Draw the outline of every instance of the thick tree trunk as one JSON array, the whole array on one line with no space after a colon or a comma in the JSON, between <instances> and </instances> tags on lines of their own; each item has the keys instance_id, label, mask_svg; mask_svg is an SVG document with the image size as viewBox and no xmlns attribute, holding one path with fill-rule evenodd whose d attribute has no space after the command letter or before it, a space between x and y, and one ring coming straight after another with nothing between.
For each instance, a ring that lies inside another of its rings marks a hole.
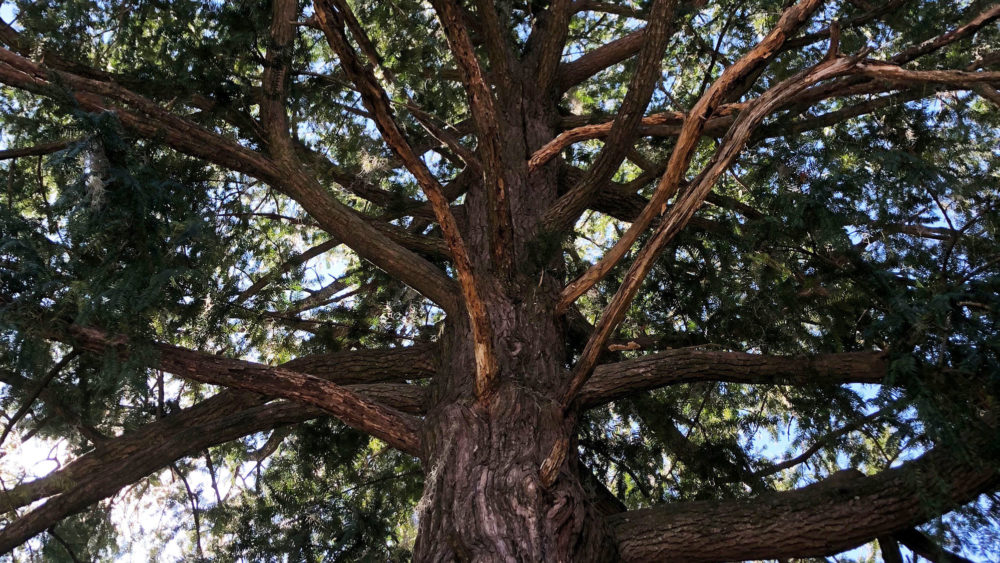
<instances>
[{"instance_id":1,"label":"thick tree trunk","mask_svg":"<svg viewBox=\"0 0 1000 563\"><path fill-rule=\"evenodd\" d=\"M467 329L460 323L450 324L444 336L443 364L432 389L433 403L424 424L425 488L418 512L419 530L414 553L415 561L613 561L615 550L610 530L582 486L577 466L573 416L564 414L558 400L565 387L552 382L565 382L561 332L549 311L528 297L521 302L494 303L494 327L499 336L502 384L487 400L477 401L473 395L474 364ZM546 487L541 469L557 445L569 450L550 485Z\"/></svg>"},{"instance_id":2,"label":"thick tree trunk","mask_svg":"<svg viewBox=\"0 0 1000 563\"><path fill-rule=\"evenodd\" d=\"M605 561L614 559L614 545L607 527L588 499L574 469L575 459L564 463L556 482L545 488L539 471L554 443L571 440L571 424L562 418L561 411L556 403L523 387L504 385L488 409L456 404L445 407L435 414L433 428L425 437L433 440L433 450L427 462L426 484L419 511L419 532L414 554L415 561Z\"/></svg>"}]
</instances>

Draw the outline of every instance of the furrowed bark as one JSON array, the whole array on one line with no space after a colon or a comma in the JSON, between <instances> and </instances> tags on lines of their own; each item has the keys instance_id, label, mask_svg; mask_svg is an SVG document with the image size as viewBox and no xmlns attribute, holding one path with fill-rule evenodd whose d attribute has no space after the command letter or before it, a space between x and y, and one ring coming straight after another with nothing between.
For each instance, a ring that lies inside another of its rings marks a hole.
<instances>
[{"instance_id":1,"label":"furrowed bark","mask_svg":"<svg viewBox=\"0 0 1000 563\"><path fill-rule=\"evenodd\" d=\"M691 562L823 556L850 549L880 536L909 528L970 501L996 485L1000 479L995 466L964 461L953 452L937 448L918 459L870 477L858 476L831 479L793 491L766 494L744 501L694 501L623 513L610 517L618 540L619 553L624 561L679 560ZM719 541L720 534L725 534L725 541Z\"/></svg>"},{"instance_id":2,"label":"furrowed bark","mask_svg":"<svg viewBox=\"0 0 1000 563\"><path fill-rule=\"evenodd\" d=\"M335 416L349 426L370 434L411 455L420 457L419 424L417 419L371 401L342 386L317 377L283 368L232 359L155 342L152 347L159 356L157 367L181 377L210 384L245 390L278 398L284 398L318 407ZM84 349L101 352L111 349L127 354L127 340L109 336L95 329L74 326L70 328L69 335Z\"/></svg>"},{"instance_id":3,"label":"furrowed bark","mask_svg":"<svg viewBox=\"0 0 1000 563\"><path fill-rule=\"evenodd\" d=\"M707 381L752 384L799 385L818 386L851 383L881 383L887 372L887 358L883 352L857 352L826 354L807 356L773 356L691 348L681 348L651 354L637 358L598 366L580 393L579 402L585 408L591 408L639 392L666 386Z\"/></svg>"}]
</instances>

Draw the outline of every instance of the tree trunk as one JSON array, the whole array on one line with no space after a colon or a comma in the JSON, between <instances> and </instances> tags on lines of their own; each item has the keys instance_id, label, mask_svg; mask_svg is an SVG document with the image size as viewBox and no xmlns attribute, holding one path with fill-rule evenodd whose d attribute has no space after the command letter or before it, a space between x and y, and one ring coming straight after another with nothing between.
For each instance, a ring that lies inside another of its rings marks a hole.
<instances>
[{"instance_id":1,"label":"tree trunk","mask_svg":"<svg viewBox=\"0 0 1000 563\"><path fill-rule=\"evenodd\" d=\"M414 554L415 561L606 561L614 558L614 549L608 529L587 498L574 468L575 460L564 463L555 482L547 489L540 480L540 469L552 446L558 440L570 440L571 425L561 417L558 406L522 387L506 384L488 409L452 404L439 412L427 437L433 437L434 450L427 463L426 485L419 509L419 532Z\"/></svg>"},{"instance_id":2,"label":"tree trunk","mask_svg":"<svg viewBox=\"0 0 1000 563\"><path fill-rule=\"evenodd\" d=\"M564 330L553 311L561 289L561 267L558 260L549 264L545 251L532 247L538 218L557 195L556 167L549 167L529 175L526 164L532 152L553 136L556 117L546 99L536 99L537 93L511 91L498 102L505 141L498 147L502 178L496 179L506 192L503 212L519 218L508 233L512 247L491 250L489 234L498 220L489 192L500 190L486 178L468 189L462 233L480 280L497 362L499 387L485 398L476 399L476 370L469 319L464 315L449 315L442 338L442 364L434 380L423 432L425 487L418 510L419 528L414 553L415 561L605 561L615 559L615 546L609 528L582 487L576 459L575 413L566 413L559 404L567 384ZM556 447L566 455L550 456ZM497 252L507 253L508 264Z\"/></svg>"},{"instance_id":3,"label":"tree trunk","mask_svg":"<svg viewBox=\"0 0 1000 563\"><path fill-rule=\"evenodd\" d=\"M445 335L444 364L435 382L437 405L432 407L425 423L425 489L418 509L419 530L414 553L414 561L613 561L615 549L610 530L582 486L575 453L574 416L564 414L557 399L564 388L551 382L566 380L553 370L563 370L562 358L551 351L561 349L561 336L551 314L508 303L512 315L498 315L518 322L493 324L507 335L497 340L508 343L501 358L503 383L488 400L476 402L472 392L474 367L467 330L459 324L450 326ZM544 486L541 469L557 444L568 450L551 485Z\"/></svg>"}]
</instances>

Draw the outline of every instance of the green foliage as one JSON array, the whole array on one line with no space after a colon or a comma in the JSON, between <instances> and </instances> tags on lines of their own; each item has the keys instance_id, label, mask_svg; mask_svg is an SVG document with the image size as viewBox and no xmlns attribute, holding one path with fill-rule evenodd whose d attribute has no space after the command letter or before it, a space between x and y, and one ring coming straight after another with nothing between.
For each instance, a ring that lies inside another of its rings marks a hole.
<instances>
[{"instance_id":1,"label":"green foliage","mask_svg":"<svg viewBox=\"0 0 1000 563\"><path fill-rule=\"evenodd\" d=\"M651 349L687 347L792 355L881 350L890 354L887 386L810 387L700 383L668 387L587 412L580 427L581 460L631 509L677 500L747 498L764 491L793 489L849 466L874 474L941 443L961 446L1000 399L1000 151L1000 110L968 90L929 86L880 109L815 127L812 119L871 100L865 93L789 109L769 118L689 226L664 249L614 339L653 342ZM0 405L7 417L28 406L7 443L64 439L74 456L94 448L94 436L125 433L197 403L217 390L147 370L150 350L73 357L45 386L57 400L33 398L34 389L73 347L46 343L45 335L70 323L98 326L109 332L274 363L313 353L387 348L435 339L444 314L408 287L341 246L308 260L295 258L328 238L296 202L251 177L186 157L125 129L114 113L87 113L55 75L58 95L48 98L0 88L0 149L66 140L61 151L0 161ZM415 461L337 423L321 419L293 427L265 460L252 455L268 438L254 435L183 461L176 472L195 483L194 502L174 473L151 477L143 486L163 494L176 521L157 537L194 560L199 537L205 558L226 561L405 560L412 542L421 475ZM242 146L266 152L269 146L257 121L271 14L268 0L13 1L14 26L32 53L58 53ZM346 206L416 234L440 234L427 217L410 215L423 201L415 179L401 171L317 29L302 25L289 58L288 115L312 173ZM411 138L426 141L424 129L404 107L408 96L444 128L469 128L467 101L439 23L422 1L350 2L395 83L387 89L402 127ZM680 2L675 33L664 54L662 83L645 113L687 110L726 66L773 25L785 1ZM959 25L986 2L908 2L876 22L844 29L840 50L848 54L872 45L872 58L883 59ZM587 211L572 235L539 235L524 270L574 279L628 227L610 214ZM129 542L114 530L110 506L99 506L64 521L30 546L45 561L93 560L122 558ZM945 545L997 559L998 499L986 497L925 528ZM635 58L611 66L568 91L557 111L609 120L626 94ZM570 22L565 62L638 29L641 19L581 10ZM963 68L1000 46L1000 28L994 25L910 64L913 69ZM744 95L747 100L825 56L825 41L781 53ZM624 279L631 256L577 303L584 318L594 322ZM507 2L511 35L518 53L545 2ZM815 32L834 19L860 16L869 2L828 2L805 32ZM636 154L652 162L666 162L675 138L653 135L636 141ZM562 165L587 168L604 145L595 139L563 150ZM443 149L426 160L446 183L461 172ZM774 461L794 457L820 441L825 446L801 464L770 473ZM694 155L692 172L707 164L720 139L705 137ZM629 162L613 177L616 187L638 178L640 164ZM29 478L2 471L6 487ZM573 339L566 344L570 361L583 344ZM311 14L311 2L300 2L301 21ZM622 2L642 14L649 2ZM637 192L648 198L656 183L650 181ZM257 281L270 279L259 291L243 295ZM636 352L616 352L606 359L627 359Z\"/></svg>"},{"instance_id":2,"label":"green foliage","mask_svg":"<svg viewBox=\"0 0 1000 563\"><path fill-rule=\"evenodd\" d=\"M236 498L210 509L206 514L219 544L212 547L216 560L284 561L314 561L403 560L408 558L413 524L408 520L421 491L419 467L413 460L380 446L365 436L326 420L299 425L279 454L269 459L265 467L257 470L254 486Z\"/></svg>"}]
</instances>

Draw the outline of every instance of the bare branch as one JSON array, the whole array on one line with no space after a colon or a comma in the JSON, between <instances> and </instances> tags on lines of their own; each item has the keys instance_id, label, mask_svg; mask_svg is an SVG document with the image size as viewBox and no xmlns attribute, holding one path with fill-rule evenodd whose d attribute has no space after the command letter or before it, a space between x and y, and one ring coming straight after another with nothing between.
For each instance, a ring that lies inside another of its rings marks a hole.
<instances>
[{"instance_id":1,"label":"bare branch","mask_svg":"<svg viewBox=\"0 0 1000 563\"><path fill-rule=\"evenodd\" d=\"M66 148L72 143L77 140L67 139L26 147L14 149L0 150L0 160L6 160L24 157L45 155L60 151Z\"/></svg>"},{"instance_id":2,"label":"bare branch","mask_svg":"<svg viewBox=\"0 0 1000 563\"><path fill-rule=\"evenodd\" d=\"M962 86L974 85L978 83L1000 83L1000 72L972 72L957 70L939 70L917 71L907 70L892 64L887 64L876 61L866 61L857 65L858 72L877 80L887 80L904 83L931 83Z\"/></svg>"},{"instance_id":3,"label":"bare branch","mask_svg":"<svg viewBox=\"0 0 1000 563\"><path fill-rule=\"evenodd\" d=\"M342 386L317 377L283 368L226 358L162 343L153 343L153 348L159 355L157 367L185 378L206 383L251 391L273 397L284 398L318 407L342 420L345 424L374 436L396 448L416 456L420 456L419 422L412 417L373 402ZM68 331L83 349L101 352L110 349L127 354L127 339L111 337L96 329L73 326Z\"/></svg>"},{"instance_id":4,"label":"bare branch","mask_svg":"<svg viewBox=\"0 0 1000 563\"><path fill-rule=\"evenodd\" d=\"M595 74L608 67L626 60L637 53L645 43L645 27L611 42L592 51L571 62L561 65L558 72L557 87L558 91L565 91L578 84Z\"/></svg>"},{"instance_id":5,"label":"bare branch","mask_svg":"<svg viewBox=\"0 0 1000 563\"><path fill-rule=\"evenodd\" d=\"M941 448L936 448L919 459L870 477L854 476L832 479L792 491L760 495L754 502L734 501L709 501L680 503L623 513L610 517L623 561L647 561L668 558L687 562L822 556L853 548L879 536L911 527L972 500L981 493L995 487L1000 479L995 466L973 464ZM718 530L727 530L725 543L718 541ZM837 534L827 533L831 526L836 526Z\"/></svg>"},{"instance_id":6,"label":"bare branch","mask_svg":"<svg viewBox=\"0 0 1000 563\"><path fill-rule=\"evenodd\" d=\"M886 354L879 352L859 352L828 354L809 356L773 356L691 348L680 348L646 355L638 358L597 366L593 375L580 392L579 403L586 409L639 392L665 386L709 381L751 384L794 385L823 386L850 383L881 383L887 372Z\"/></svg>"},{"instance_id":7,"label":"bare branch","mask_svg":"<svg viewBox=\"0 0 1000 563\"><path fill-rule=\"evenodd\" d=\"M955 29L908 48L892 57L890 62L896 64L903 64L935 51L949 44L975 34L981 28L1000 17L1000 4L995 4L974 17L966 24Z\"/></svg>"},{"instance_id":8,"label":"bare branch","mask_svg":"<svg viewBox=\"0 0 1000 563\"><path fill-rule=\"evenodd\" d=\"M529 158L529 169L535 169L544 164L556 156L564 149L572 144L586 140L604 138L611 133L614 121L607 121L602 123L579 126L563 132L540 148ZM655 131L662 132L662 126L672 126L671 132L678 135L687 113L674 111L657 113L641 118L635 126L637 135L647 134L653 128L660 127ZM733 119L721 119L734 115L748 104L736 103L722 105L706 123L705 131L717 131L732 124Z\"/></svg>"},{"instance_id":9,"label":"bare branch","mask_svg":"<svg viewBox=\"0 0 1000 563\"><path fill-rule=\"evenodd\" d=\"M35 400L39 398L45 390L48 385L69 363L80 354L74 350L62 357L46 374L36 385L22 405L14 415L9 420L7 425L0 436L0 444L1 446L15 426L30 410Z\"/></svg>"},{"instance_id":10,"label":"bare branch","mask_svg":"<svg viewBox=\"0 0 1000 563\"><path fill-rule=\"evenodd\" d=\"M972 561L943 549L928 537L916 529L911 529L893 533L892 537L904 545L918 555L932 562L939 563L973 563Z\"/></svg>"},{"instance_id":11,"label":"bare branch","mask_svg":"<svg viewBox=\"0 0 1000 563\"><path fill-rule=\"evenodd\" d=\"M638 64L630 80L627 93L608 132L608 137L595 161L579 184L562 196L547 210L542 222L541 231L550 233L562 231L572 225L598 189L617 171L626 155L632 138L660 77L663 52L673 31L674 13L678 0L656 0L651 7L650 22L643 35L644 44L640 52Z\"/></svg>"},{"instance_id":12,"label":"bare branch","mask_svg":"<svg viewBox=\"0 0 1000 563\"><path fill-rule=\"evenodd\" d=\"M235 303L242 303L257 294L267 286L287 272L303 264L309 260L323 254L336 247L340 242L332 238L327 240L287 259L280 265L264 274L246 289L241 292L235 299Z\"/></svg>"}]
</instances>

